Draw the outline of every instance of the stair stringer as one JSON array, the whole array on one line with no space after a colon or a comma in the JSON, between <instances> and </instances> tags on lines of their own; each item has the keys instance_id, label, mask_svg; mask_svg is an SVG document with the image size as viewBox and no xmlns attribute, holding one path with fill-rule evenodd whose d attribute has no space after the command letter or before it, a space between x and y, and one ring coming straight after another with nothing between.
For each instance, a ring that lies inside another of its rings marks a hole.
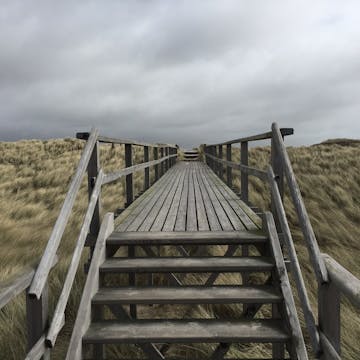
<instances>
[{"instance_id":1,"label":"stair stringer","mask_svg":"<svg viewBox=\"0 0 360 360\"><path fill-rule=\"evenodd\" d=\"M284 300L284 311L282 311L282 315L283 319L286 323L291 336L291 343L288 349L291 359L304 360L308 360L308 356L301 328L290 284L278 236L273 216L271 212L265 212L263 216L263 226L268 235L272 255L275 261L275 269L276 273Z\"/></svg>"}]
</instances>

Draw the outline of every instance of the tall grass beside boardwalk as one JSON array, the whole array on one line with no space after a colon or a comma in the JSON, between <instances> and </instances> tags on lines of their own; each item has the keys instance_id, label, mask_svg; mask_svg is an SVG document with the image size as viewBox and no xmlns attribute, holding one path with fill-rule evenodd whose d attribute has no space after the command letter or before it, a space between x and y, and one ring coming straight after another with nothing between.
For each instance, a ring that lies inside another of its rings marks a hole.
<instances>
[{"instance_id":1,"label":"tall grass beside boardwalk","mask_svg":"<svg viewBox=\"0 0 360 360\"><path fill-rule=\"evenodd\" d=\"M23 141L0 144L0 282L9 280L26 266L35 264L41 256L59 212L72 176L80 158L84 142L72 139L43 141ZM310 147L288 148L289 154L322 252L326 252L360 278L360 171L360 145L355 143L350 146L331 142ZM0 311L0 359L23 359L26 349L24 295L20 296ZM59 262L50 277L50 314L53 309L62 285L87 205L87 186L85 178L58 252ZM342 309L342 339L343 359L359 360L360 321L359 313L344 299ZM284 200L311 300L316 310L316 285L307 253L298 225L295 211L292 206L287 193ZM81 264L66 312L66 324L55 347L53 359L63 359L67 342L71 332L84 281L84 277ZM105 186L102 193L103 213L116 210L124 204L124 182L120 181L115 184ZM101 163L107 173L124 167L124 148L119 145L114 147L105 145L101 147ZM265 209L269 209L268 189L258 180L250 177L250 199L253 204ZM250 149L250 164L265 169L270 158L270 147ZM228 306L218 306L214 308L196 307L189 316L231 314L236 316ZM175 354L187 354L189 359L196 359L199 355L189 345L175 349ZM143 187L143 171L134 176L135 194ZM142 148L134 148L135 162L142 162ZM239 162L239 151L234 147L233 160ZM243 351L241 347L233 349L231 355L235 356ZM203 346L200 351L205 355L209 353L209 346ZM234 170L234 184L239 188L239 179ZM257 357L267 350L260 349ZM84 262L88 254L84 251Z\"/></svg>"}]
</instances>

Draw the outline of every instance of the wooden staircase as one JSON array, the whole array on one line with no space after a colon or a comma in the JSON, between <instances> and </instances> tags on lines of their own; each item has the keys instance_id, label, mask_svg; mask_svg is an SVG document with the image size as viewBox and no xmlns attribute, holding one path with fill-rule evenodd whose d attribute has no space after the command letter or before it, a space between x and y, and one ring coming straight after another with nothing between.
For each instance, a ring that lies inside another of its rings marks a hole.
<instances>
[{"instance_id":1,"label":"wooden staircase","mask_svg":"<svg viewBox=\"0 0 360 360\"><path fill-rule=\"evenodd\" d=\"M105 227L112 230L112 215L108 214L100 233L91 263L88 277L79 311L69 349L67 359L93 358L100 359L105 358L105 346L112 344L136 344L141 347L149 359L169 359L163 349L168 349L172 344L195 343L219 343L217 347L209 359L223 359L233 343L248 344L253 347L258 343L272 343L272 359L307 359L305 348L281 251L279 240L275 231L271 214L267 214L268 230L265 234L257 232L242 231L234 232L174 232L170 233L160 232L108 232ZM225 318L185 318L175 319L167 313L167 309L158 308L151 319L151 311L146 311L146 319L138 307L155 304L191 306L221 304L243 304L243 315L237 319ZM196 255L165 257L156 256L151 247L175 246L186 251L191 238L191 247L197 247ZM135 285L135 277L139 274L158 274L162 273L169 282L164 285L154 284L152 280L147 284ZM148 256L124 257L112 256L120 247L140 246ZM242 278L242 285L228 283L219 285L215 282L221 273L239 273ZM210 256L203 250L209 245L221 245L224 249L224 256ZM249 274L260 272L267 276L262 284L251 284ZM129 286L113 286L116 276L129 274ZM262 316L255 318L262 306L268 304L272 306L271 316ZM250 256L241 256L242 246L254 246L254 254ZM191 284L186 274L193 274L203 285ZM84 328L84 313L85 305L88 320ZM106 314L107 307L112 314L111 319Z\"/></svg>"},{"instance_id":2,"label":"wooden staircase","mask_svg":"<svg viewBox=\"0 0 360 360\"><path fill-rule=\"evenodd\" d=\"M198 149L194 149L192 150L186 150L183 152L184 156L184 161L198 161L199 159L199 153Z\"/></svg>"}]
</instances>

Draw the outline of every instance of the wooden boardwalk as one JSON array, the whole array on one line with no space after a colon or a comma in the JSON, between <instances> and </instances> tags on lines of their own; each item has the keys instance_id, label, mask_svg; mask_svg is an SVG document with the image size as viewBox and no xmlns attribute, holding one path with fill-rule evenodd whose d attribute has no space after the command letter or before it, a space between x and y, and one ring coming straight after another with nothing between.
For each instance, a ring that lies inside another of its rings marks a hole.
<instances>
[{"instance_id":1,"label":"wooden boardwalk","mask_svg":"<svg viewBox=\"0 0 360 360\"><path fill-rule=\"evenodd\" d=\"M314 357L323 360L340 360L340 294L344 295L356 306L360 307L360 281L329 256L321 253L284 144L284 136L293 134L293 129L280 129L274 123L270 132L210 145L203 145L201 149L184 152L183 161L179 161L177 145L153 144L100 136L95 129L90 133L78 133L77 137L87 142L43 255L36 269L27 269L7 285L0 284L0 309L22 292L26 292L26 323L28 338L27 360L48 359L65 324L65 312L86 245L90 249L88 262L85 267L86 279L66 355L67 360L114 358L124 360L148 359L153 360L180 360L189 359L230 360L263 359L282 360L286 359L305 360L309 358L304 339L305 330ZM88 181L89 201L62 288L53 313L49 316L48 298L50 270L57 264L58 249L86 172ZM285 177L289 192L318 285L318 309L314 312L311 305L284 206ZM125 209L105 214L101 213L102 187L125 178ZM102 143L124 146L125 167L113 173L105 173L100 163L99 148ZM248 142L271 138L271 160L266 170L249 166ZM267 186L272 209L260 209L255 213L249 199L249 176L255 176ZM134 195L133 173L143 171L143 191ZM233 171L240 171L241 197L233 191ZM240 144L240 164L232 161L232 144ZM181 344L190 344L191 356L180 348L174 358L170 350ZM135 164L133 150L143 148L143 161ZM298 313L301 308L307 330L301 328ZM128 345L137 345L138 351L122 351ZM296 307L293 295L294 286L300 302ZM199 343L208 344L205 351L197 347ZM287 267L295 285L291 288ZM185 313L178 310L185 306Z\"/></svg>"},{"instance_id":2,"label":"wooden boardwalk","mask_svg":"<svg viewBox=\"0 0 360 360\"><path fill-rule=\"evenodd\" d=\"M219 179L207 165L202 162L179 162L167 172L164 176L123 212L117 220L119 224L116 228L117 232L129 232L133 231L156 232L189 231L224 231L257 230L262 221L224 182Z\"/></svg>"}]
</instances>

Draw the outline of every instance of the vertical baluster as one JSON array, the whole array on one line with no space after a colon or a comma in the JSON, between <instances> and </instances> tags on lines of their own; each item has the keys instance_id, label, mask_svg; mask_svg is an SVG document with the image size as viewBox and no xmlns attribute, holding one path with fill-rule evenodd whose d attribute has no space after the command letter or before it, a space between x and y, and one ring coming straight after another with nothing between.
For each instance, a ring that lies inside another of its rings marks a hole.
<instances>
[{"instance_id":1,"label":"vertical baluster","mask_svg":"<svg viewBox=\"0 0 360 360\"><path fill-rule=\"evenodd\" d=\"M245 171L241 171L241 196L242 200L247 204L249 200L248 195L248 175ZM241 161L240 161L242 165L248 166L248 142L241 142Z\"/></svg>"},{"instance_id":2,"label":"vertical baluster","mask_svg":"<svg viewBox=\"0 0 360 360\"><path fill-rule=\"evenodd\" d=\"M154 167L155 177L154 182L156 182L159 178L159 166L157 163ZM158 147L154 147L153 150L153 156L154 160L158 160Z\"/></svg>"},{"instance_id":3,"label":"vertical baluster","mask_svg":"<svg viewBox=\"0 0 360 360\"><path fill-rule=\"evenodd\" d=\"M130 175L126 175L126 207L130 205L133 201L133 174L128 174ZM133 161L132 156L132 145L130 144L125 144L125 167L129 167L132 166Z\"/></svg>"},{"instance_id":4,"label":"vertical baluster","mask_svg":"<svg viewBox=\"0 0 360 360\"><path fill-rule=\"evenodd\" d=\"M231 189L232 185L232 168L229 166L227 166L227 184ZM226 159L227 161L231 161L232 159L232 146L231 144L227 144L226 149Z\"/></svg>"},{"instance_id":5,"label":"vertical baluster","mask_svg":"<svg viewBox=\"0 0 360 360\"><path fill-rule=\"evenodd\" d=\"M145 191L149 188L150 184L150 170L148 166L144 171L144 191ZM148 146L144 146L144 162L149 162L149 148Z\"/></svg>"},{"instance_id":6,"label":"vertical baluster","mask_svg":"<svg viewBox=\"0 0 360 360\"><path fill-rule=\"evenodd\" d=\"M218 162L218 175L222 180L223 178L223 164L220 162ZM218 147L218 157L219 159L223 159L223 147L224 146L220 145Z\"/></svg>"}]
</instances>

